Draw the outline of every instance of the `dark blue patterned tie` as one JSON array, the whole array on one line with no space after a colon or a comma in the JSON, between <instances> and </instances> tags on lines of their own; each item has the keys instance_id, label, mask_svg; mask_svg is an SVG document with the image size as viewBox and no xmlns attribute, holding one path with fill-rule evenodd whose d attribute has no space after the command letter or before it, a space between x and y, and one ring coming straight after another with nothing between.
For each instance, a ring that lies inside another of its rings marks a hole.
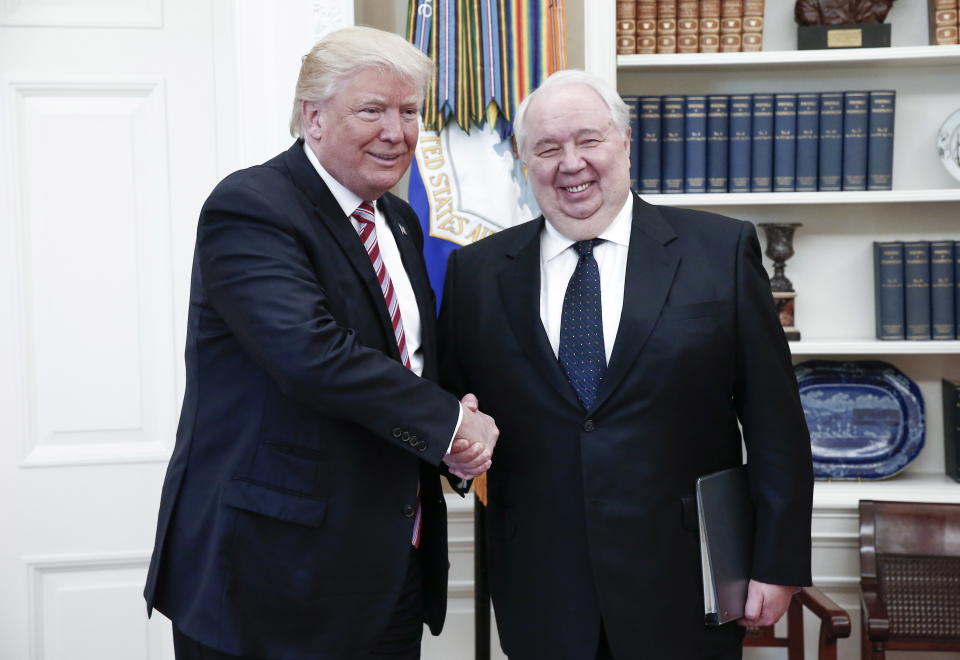
<instances>
[{"instance_id":1,"label":"dark blue patterned tie","mask_svg":"<svg viewBox=\"0 0 960 660\"><path fill-rule=\"evenodd\" d=\"M579 256L578 262L566 290L563 303L558 354L560 364L583 406L589 409L595 401L600 383L606 371L606 362L602 322L601 291L598 265L593 255L593 247L600 243L601 239L576 242L573 246Z\"/></svg>"}]
</instances>

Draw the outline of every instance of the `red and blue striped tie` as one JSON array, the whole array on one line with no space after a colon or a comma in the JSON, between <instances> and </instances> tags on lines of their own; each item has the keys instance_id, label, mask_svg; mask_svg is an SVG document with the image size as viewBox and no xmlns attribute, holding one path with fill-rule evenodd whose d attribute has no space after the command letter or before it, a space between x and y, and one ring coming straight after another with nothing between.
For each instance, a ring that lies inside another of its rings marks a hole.
<instances>
[{"instance_id":1,"label":"red and blue striped tie","mask_svg":"<svg viewBox=\"0 0 960 660\"><path fill-rule=\"evenodd\" d=\"M398 297L379 249L375 224L375 213L372 203L363 201L353 213L352 217L359 222L359 234L375 272L384 297L401 360L405 367L412 368L407 348ZM419 494L419 483L418 486L412 544L418 548L420 541L422 510Z\"/></svg>"}]
</instances>

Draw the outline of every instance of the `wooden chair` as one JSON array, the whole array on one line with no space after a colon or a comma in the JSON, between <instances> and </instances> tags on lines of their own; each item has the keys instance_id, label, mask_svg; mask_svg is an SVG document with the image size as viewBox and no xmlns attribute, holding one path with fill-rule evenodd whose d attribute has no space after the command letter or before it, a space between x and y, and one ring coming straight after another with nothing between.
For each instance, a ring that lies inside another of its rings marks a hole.
<instances>
[{"instance_id":1,"label":"wooden chair","mask_svg":"<svg viewBox=\"0 0 960 660\"><path fill-rule=\"evenodd\" d=\"M819 656L820 660L837 660L837 639L849 637L851 633L851 621L848 613L815 587L805 587L795 594L791 602L786 615L787 637L776 637L773 626L748 628L744 641L745 647L784 647L788 649L787 660L804 660L803 607L807 608L820 619Z\"/></svg>"},{"instance_id":2,"label":"wooden chair","mask_svg":"<svg viewBox=\"0 0 960 660\"><path fill-rule=\"evenodd\" d=\"M889 502L864 500L860 502L860 530L862 659L884 659L886 650L916 650L939 651L960 650L960 504Z\"/></svg>"}]
</instances>

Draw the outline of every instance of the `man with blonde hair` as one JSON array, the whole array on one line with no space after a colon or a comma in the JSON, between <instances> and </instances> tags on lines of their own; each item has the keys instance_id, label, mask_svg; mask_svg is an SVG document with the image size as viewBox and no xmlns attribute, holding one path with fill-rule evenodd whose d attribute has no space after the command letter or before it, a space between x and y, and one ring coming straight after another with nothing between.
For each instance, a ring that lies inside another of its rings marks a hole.
<instances>
[{"instance_id":1,"label":"man with blonde hair","mask_svg":"<svg viewBox=\"0 0 960 660\"><path fill-rule=\"evenodd\" d=\"M514 121L518 146L543 216L458 250L450 256L440 322L443 348L441 380L456 392L476 392L503 432L488 479L488 550L490 585L501 643L510 660L732 660L740 657L743 625L770 625L782 615L796 587L810 583L810 530L812 487L810 445L787 344L777 317L753 224L713 214L647 204L630 190L629 163L631 137L626 106L611 86L583 72L556 72L520 105ZM750 488L756 512L753 561L745 616L738 625L705 626L694 488L697 477L742 464L741 441L747 445Z\"/></svg>"},{"instance_id":2,"label":"man with blonde hair","mask_svg":"<svg viewBox=\"0 0 960 660\"><path fill-rule=\"evenodd\" d=\"M201 210L193 269L186 346L186 391L176 443L163 488L156 541L145 590L148 612L156 607L173 621L177 659L341 660L365 658L418 659L423 623L438 635L445 616L447 571L446 515L439 474L468 479L488 469L498 430L470 395L459 402L432 382L437 375L435 304L423 260L421 227L410 207L388 192L408 169L417 142L419 109L433 69L431 61L397 35L355 26L327 35L303 58L290 128L297 140L288 150L265 163L230 175L216 187Z\"/></svg>"}]
</instances>

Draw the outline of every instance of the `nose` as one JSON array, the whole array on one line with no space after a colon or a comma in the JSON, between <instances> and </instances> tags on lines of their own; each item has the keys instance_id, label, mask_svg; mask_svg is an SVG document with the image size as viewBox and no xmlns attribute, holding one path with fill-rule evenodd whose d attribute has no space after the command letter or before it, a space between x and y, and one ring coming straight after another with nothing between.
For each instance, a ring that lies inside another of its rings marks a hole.
<instances>
[{"instance_id":1,"label":"nose","mask_svg":"<svg viewBox=\"0 0 960 660\"><path fill-rule=\"evenodd\" d=\"M381 121L381 126L380 139L387 142L394 143L402 140L402 125L399 111L395 110L389 110L383 113Z\"/></svg>"},{"instance_id":2,"label":"nose","mask_svg":"<svg viewBox=\"0 0 960 660\"><path fill-rule=\"evenodd\" d=\"M568 143L563 146L561 158L559 165L560 172L569 173L579 171L583 166L583 161L576 144Z\"/></svg>"}]
</instances>

